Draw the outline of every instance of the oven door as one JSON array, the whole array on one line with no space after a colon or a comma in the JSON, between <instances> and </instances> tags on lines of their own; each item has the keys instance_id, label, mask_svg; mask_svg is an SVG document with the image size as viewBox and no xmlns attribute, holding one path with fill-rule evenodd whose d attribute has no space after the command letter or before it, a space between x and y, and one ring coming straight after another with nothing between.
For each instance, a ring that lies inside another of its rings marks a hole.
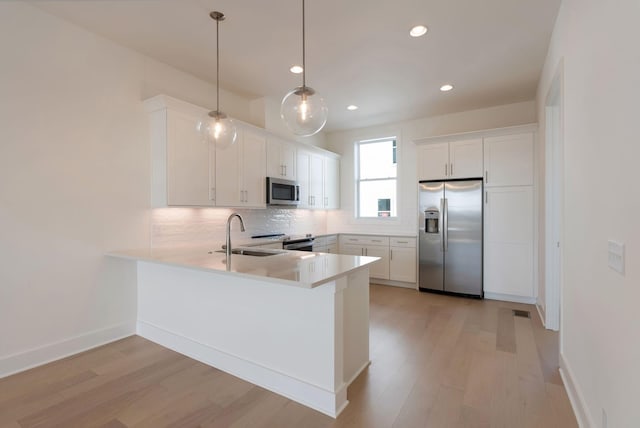
<instances>
[{"instance_id":1,"label":"oven door","mask_svg":"<svg viewBox=\"0 0 640 428\"><path fill-rule=\"evenodd\" d=\"M304 240L306 241L292 243L283 245L283 249L288 250L307 251L312 252L313 250L313 240Z\"/></svg>"}]
</instances>

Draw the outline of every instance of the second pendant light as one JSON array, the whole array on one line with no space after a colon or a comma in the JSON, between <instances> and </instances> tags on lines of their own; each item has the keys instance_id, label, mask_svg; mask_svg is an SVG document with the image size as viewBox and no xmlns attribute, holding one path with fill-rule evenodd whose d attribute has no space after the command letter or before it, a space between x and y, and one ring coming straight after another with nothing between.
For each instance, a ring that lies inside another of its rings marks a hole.
<instances>
[{"instance_id":1,"label":"second pendant light","mask_svg":"<svg viewBox=\"0 0 640 428\"><path fill-rule=\"evenodd\" d=\"M319 132L324 126L327 120L328 113L328 109L323 98L312 88L306 85L306 70L305 21L305 0L302 0L302 60L303 64L302 79L302 86L299 86L290 91L282 100L280 113L283 120L287 126L295 135L302 136L310 136Z\"/></svg>"}]
</instances>

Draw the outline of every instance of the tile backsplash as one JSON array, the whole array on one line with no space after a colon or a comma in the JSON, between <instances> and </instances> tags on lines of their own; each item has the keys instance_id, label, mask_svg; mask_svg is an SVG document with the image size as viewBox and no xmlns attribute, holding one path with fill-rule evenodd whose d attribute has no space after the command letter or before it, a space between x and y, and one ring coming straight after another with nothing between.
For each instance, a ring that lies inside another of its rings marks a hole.
<instances>
[{"instance_id":1,"label":"tile backsplash","mask_svg":"<svg viewBox=\"0 0 640 428\"><path fill-rule=\"evenodd\" d=\"M225 239L225 231L227 218L231 213L236 212L242 216L246 229L244 233L240 231L239 221L234 220L232 226L232 240L241 241L249 240L252 235L271 233L300 234L312 233L318 235L326 232L326 212L321 210L310 210L291 208L276 208L270 207L266 209L189 208L161 208L152 210L151 226L152 248L216 247L221 246Z\"/></svg>"}]
</instances>

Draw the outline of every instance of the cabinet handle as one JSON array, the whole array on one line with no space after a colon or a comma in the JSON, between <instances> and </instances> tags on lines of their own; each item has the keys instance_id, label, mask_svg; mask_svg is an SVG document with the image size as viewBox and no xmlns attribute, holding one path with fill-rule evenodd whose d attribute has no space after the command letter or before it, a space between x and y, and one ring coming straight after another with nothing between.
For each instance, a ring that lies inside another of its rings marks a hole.
<instances>
[{"instance_id":1,"label":"cabinet handle","mask_svg":"<svg viewBox=\"0 0 640 428\"><path fill-rule=\"evenodd\" d=\"M450 171L452 177L454 173L454 167L452 162L450 165Z\"/></svg>"},{"instance_id":2,"label":"cabinet handle","mask_svg":"<svg viewBox=\"0 0 640 428\"><path fill-rule=\"evenodd\" d=\"M393 260L393 250L390 250L390 260Z\"/></svg>"},{"instance_id":3,"label":"cabinet handle","mask_svg":"<svg viewBox=\"0 0 640 428\"><path fill-rule=\"evenodd\" d=\"M287 176L287 165L284 165L284 175Z\"/></svg>"},{"instance_id":4,"label":"cabinet handle","mask_svg":"<svg viewBox=\"0 0 640 428\"><path fill-rule=\"evenodd\" d=\"M210 190L210 200L215 201L215 187L212 187Z\"/></svg>"},{"instance_id":5,"label":"cabinet handle","mask_svg":"<svg viewBox=\"0 0 640 428\"><path fill-rule=\"evenodd\" d=\"M409 242L407 241L396 241L397 243L402 244L406 244Z\"/></svg>"},{"instance_id":6,"label":"cabinet handle","mask_svg":"<svg viewBox=\"0 0 640 428\"><path fill-rule=\"evenodd\" d=\"M448 176L448 165L449 164L445 163L445 176Z\"/></svg>"},{"instance_id":7,"label":"cabinet handle","mask_svg":"<svg viewBox=\"0 0 640 428\"><path fill-rule=\"evenodd\" d=\"M486 191L485 194L485 203L488 204L488 191Z\"/></svg>"},{"instance_id":8,"label":"cabinet handle","mask_svg":"<svg viewBox=\"0 0 640 428\"><path fill-rule=\"evenodd\" d=\"M248 202L248 190L245 190L245 202Z\"/></svg>"},{"instance_id":9,"label":"cabinet handle","mask_svg":"<svg viewBox=\"0 0 640 428\"><path fill-rule=\"evenodd\" d=\"M485 184L488 184L488 170L485 170Z\"/></svg>"}]
</instances>

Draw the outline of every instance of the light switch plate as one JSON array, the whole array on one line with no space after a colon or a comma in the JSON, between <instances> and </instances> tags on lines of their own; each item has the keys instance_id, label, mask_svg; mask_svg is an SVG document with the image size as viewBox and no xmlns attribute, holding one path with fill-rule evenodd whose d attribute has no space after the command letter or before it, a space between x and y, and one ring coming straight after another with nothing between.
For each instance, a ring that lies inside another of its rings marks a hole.
<instances>
[{"instance_id":1,"label":"light switch plate","mask_svg":"<svg viewBox=\"0 0 640 428\"><path fill-rule=\"evenodd\" d=\"M624 275L624 243L619 242L610 240L608 242L608 266L612 269Z\"/></svg>"}]
</instances>

